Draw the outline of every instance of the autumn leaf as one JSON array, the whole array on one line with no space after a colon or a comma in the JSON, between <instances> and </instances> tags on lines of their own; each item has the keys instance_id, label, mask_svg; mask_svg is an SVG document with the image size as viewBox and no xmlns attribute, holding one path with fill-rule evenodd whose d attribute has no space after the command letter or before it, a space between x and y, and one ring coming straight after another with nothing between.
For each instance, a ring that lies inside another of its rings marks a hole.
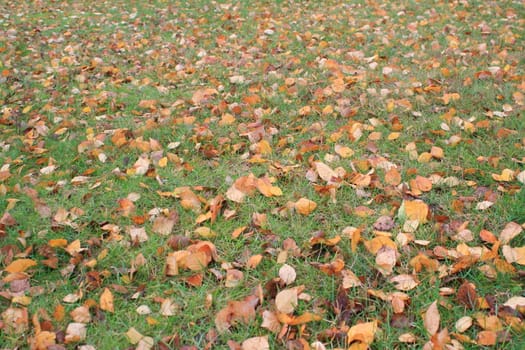
<instances>
[{"instance_id":1,"label":"autumn leaf","mask_svg":"<svg viewBox=\"0 0 525 350\"><path fill-rule=\"evenodd\" d=\"M425 223L429 220L427 218L429 214L429 208L427 204L420 200L404 200L401 205L398 212L398 216L402 221L409 220L416 220L420 223Z\"/></svg>"},{"instance_id":2,"label":"autumn leaf","mask_svg":"<svg viewBox=\"0 0 525 350\"><path fill-rule=\"evenodd\" d=\"M268 341L268 337L266 336L262 336L264 337L254 337L247 339L246 340L242 342L242 350L269 350L270 348Z\"/></svg>"},{"instance_id":3,"label":"autumn leaf","mask_svg":"<svg viewBox=\"0 0 525 350\"><path fill-rule=\"evenodd\" d=\"M294 203L294 207L296 211L305 216L309 215L312 211L316 209L317 205L315 202L303 197L298 200L298 201Z\"/></svg>"},{"instance_id":4,"label":"autumn leaf","mask_svg":"<svg viewBox=\"0 0 525 350\"><path fill-rule=\"evenodd\" d=\"M275 302L276 307L278 311L287 314L293 313L298 304L297 291L294 289L286 289L281 291L276 295Z\"/></svg>"},{"instance_id":5,"label":"autumn leaf","mask_svg":"<svg viewBox=\"0 0 525 350\"><path fill-rule=\"evenodd\" d=\"M26 271L28 269L37 265L37 262L31 259L17 259L3 269L7 272L12 273L18 273Z\"/></svg>"},{"instance_id":6,"label":"autumn leaf","mask_svg":"<svg viewBox=\"0 0 525 350\"><path fill-rule=\"evenodd\" d=\"M437 301L434 301L427 309L424 314L423 316L423 320L424 326L427 331L430 335L435 335L437 332L440 326L440 314L437 305Z\"/></svg>"},{"instance_id":7,"label":"autumn leaf","mask_svg":"<svg viewBox=\"0 0 525 350\"><path fill-rule=\"evenodd\" d=\"M352 344L354 342L358 342L363 344L367 346L371 344L374 340L375 334L378 330L378 321L371 321L373 322L360 323L353 326L348 330L347 335L347 340L348 344Z\"/></svg>"},{"instance_id":8,"label":"autumn leaf","mask_svg":"<svg viewBox=\"0 0 525 350\"><path fill-rule=\"evenodd\" d=\"M107 311L113 313L114 311L114 300L113 295L109 289L105 288L102 293L100 297L100 308L105 311Z\"/></svg>"}]
</instances>

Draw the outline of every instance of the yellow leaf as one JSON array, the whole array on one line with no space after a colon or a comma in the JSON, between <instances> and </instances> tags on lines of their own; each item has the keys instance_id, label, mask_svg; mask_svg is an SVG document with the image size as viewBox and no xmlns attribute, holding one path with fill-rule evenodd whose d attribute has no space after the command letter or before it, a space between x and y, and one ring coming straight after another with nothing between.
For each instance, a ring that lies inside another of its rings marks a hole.
<instances>
[{"instance_id":1,"label":"yellow leaf","mask_svg":"<svg viewBox=\"0 0 525 350\"><path fill-rule=\"evenodd\" d=\"M496 174L492 174L492 178L496 181L504 182L508 182L513 181L514 177L514 173L512 170L508 169L504 169L501 174L502 175Z\"/></svg>"},{"instance_id":2,"label":"yellow leaf","mask_svg":"<svg viewBox=\"0 0 525 350\"><path fill-rule=\"evenodd\" d=\"M427 204L420 200L404 200L401 205L398 212L398 216L403 220L416 220L420 223L424 223L428 222L427 217L429 213L429 208Z\"/></svg>"},{"instance_id":3,"label":"yellow leaf","mask_svg":"<svg viewBox=\"0 0 525 350\"><path fill-rule=\"evenodd\" d=\"M113 313L114 311L114 300L113 295L109 289L105 288L100 297L100 307L102 310L107 311Z\"/></svg>"},{"instance_id":4,"label":"yellow leaf","mask_svg":"<svg viewBox=\"0 0 525 350\"><path fill-rule=\"evenodd\" d=\"M17 273L26 271L29 268L37 265L36 261L35 261L31 259L19 259L14 261L10 264L4 269L6 272L13 273Z\"/></svg>"},{"instance_id":5,"label":"yellow leaf","mask_svg":"<svg viewBox=\"0 0 525 350\"><path fill-rule=\"evenodd\" d=\"M195 234L196 234L201 237L206 239L210 239L215 237L217 236L216 232L207 227L200 227L194 230Z\"/></svg>"}]
</instances>

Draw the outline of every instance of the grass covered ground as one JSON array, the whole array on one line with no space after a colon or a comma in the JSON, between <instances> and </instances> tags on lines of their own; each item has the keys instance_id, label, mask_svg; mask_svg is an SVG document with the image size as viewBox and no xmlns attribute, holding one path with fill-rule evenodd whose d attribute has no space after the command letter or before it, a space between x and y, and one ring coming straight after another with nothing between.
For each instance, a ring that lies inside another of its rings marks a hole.
<instances>
[{"instance_id":1,"label":"grass covered ground","mask_svg":"<svg viewBox=\"0 0 525 350\"><path fill-rule=\"evenodd\" d=\"M346 1L3 1L0 6L0 347L8 349L367 349L476 349L481 348L520 349L525 339L525 190L525 136L524 7L520 1Z\"/></svg>"}]
</instances>

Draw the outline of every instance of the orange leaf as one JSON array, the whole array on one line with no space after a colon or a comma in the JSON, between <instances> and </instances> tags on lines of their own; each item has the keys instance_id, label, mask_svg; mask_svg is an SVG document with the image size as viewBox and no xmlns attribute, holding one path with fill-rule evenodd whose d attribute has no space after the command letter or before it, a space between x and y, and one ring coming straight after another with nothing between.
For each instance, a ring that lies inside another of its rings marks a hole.
<instances>
[{"instance_id":1,"label":"orange leaf","mask_svg":"<svg viewBox=\"0 0 525 350\"><path fill-rule=\"evenodd\" d=\"M396 168L392 167L385 173L385 182L390 185L396 186L400 184L401 182L401 176L399 172Z\"/></svg>"},{"instance_id":2,"label":"orange leaf","mask_svg":"<svg viewBox=\"0 0 525 350\"><path fill-rule=\"evenodd\" d=\"M279 322L292 326L298 325L320 320L323 318L319 315L317 315L309 312L305 312L305 313L299 316L292 316L282 313L278 313L277 316Z\"/></svg>"},{"instance_id":3,"label":"orange leaf","mask_svg":"<svg viewBox=\"0 0 525 350\"><path fill-rule=\"evenodd\" d=\"M105 288L100 297L100 307L102 310L107 311L113 313L114 311L114 300L113 295L109 289Z\"/></svg>"},{"instance_id":4,"label":"orange leaf","mask_svg":"<svg viewBox=\"0 0 525 350\"><path fill-rule=\"evenodd\" d=\"M65 239L52 239L48 241L48 245L51 247L55 248L56 247L63 248L67 246L67 240Z\"/></svg>"},{"instance_id":5,"label":"orange leaf","mask_svg":"<svg viewBox=\"0 0 525 350\"><path fill-rule=\"evenodd\" d=\"M492 346L496 344L497 337L497 333L493 331L482 331L478 333L476 340L477 344L483 346Z\"/></svg>"},{"instance_id":6,"label":"orange leaf","mask_svg":"<svg viewBox=\"0 0 525 350\"><path fill-rule=\"evenodd\" d=\"M429 208L427 204L420 200L404 200L400 208L398 213L399 217L403 220L417 220L421 223L427 223L427 217L429 213Z\"/></svg>"},{"instance_id":7,"label":"orange leaf","mask_svg":"<svg viewBox=\"0 0 525 350\"><path fill-rule=\"evenodd\" d=\"M12 273L17 273L26 271L29 268L37 265L37 262L31 259L18 259L9 264L4 270L7 272Z\"/></svg>"},{"instance_id":8,"label":"orange leaf","mask_svg":"<svg viewBox=\"0 0 525 350\"><path fill-rule=\"evenodd\" d=\"M316 209L317 205L315 202L303 197L298 200L298 201L294 203L294 207L296 211L305 216L309 215L312 211Z\"/></svg>"},{"instance_id":9,"label":"orange leaf","mask_svg":"<svg viewBox=\"0 0 525 350\"><path fill-rule=\"evenodd\" d=\"M375 321L365 323L361 323L353 326L348 330L347 334L347 338L348 344L350 344L355 341L357 341L369 345L373 342L375 334L378 329L378 323L375 319Z\"/></svg>"}]
</instances>

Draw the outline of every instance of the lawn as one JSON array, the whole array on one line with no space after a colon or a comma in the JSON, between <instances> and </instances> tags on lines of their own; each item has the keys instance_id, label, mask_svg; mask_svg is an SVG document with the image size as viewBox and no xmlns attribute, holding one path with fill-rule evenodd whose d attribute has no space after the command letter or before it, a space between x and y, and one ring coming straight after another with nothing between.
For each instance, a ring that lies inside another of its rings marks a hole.
<instances>
[{"instance_id":1,"label":"lawn","mask_svg":"<svg viewBox=\"0 0 525 350\"><path fill-rule=\"evenodd\" d=\"M521 1L197 1L25 1L0 2L0 347L4 349L162 349L315 349L521 349L525 339L525 7Z\"/></svg>"}]
</instances>

